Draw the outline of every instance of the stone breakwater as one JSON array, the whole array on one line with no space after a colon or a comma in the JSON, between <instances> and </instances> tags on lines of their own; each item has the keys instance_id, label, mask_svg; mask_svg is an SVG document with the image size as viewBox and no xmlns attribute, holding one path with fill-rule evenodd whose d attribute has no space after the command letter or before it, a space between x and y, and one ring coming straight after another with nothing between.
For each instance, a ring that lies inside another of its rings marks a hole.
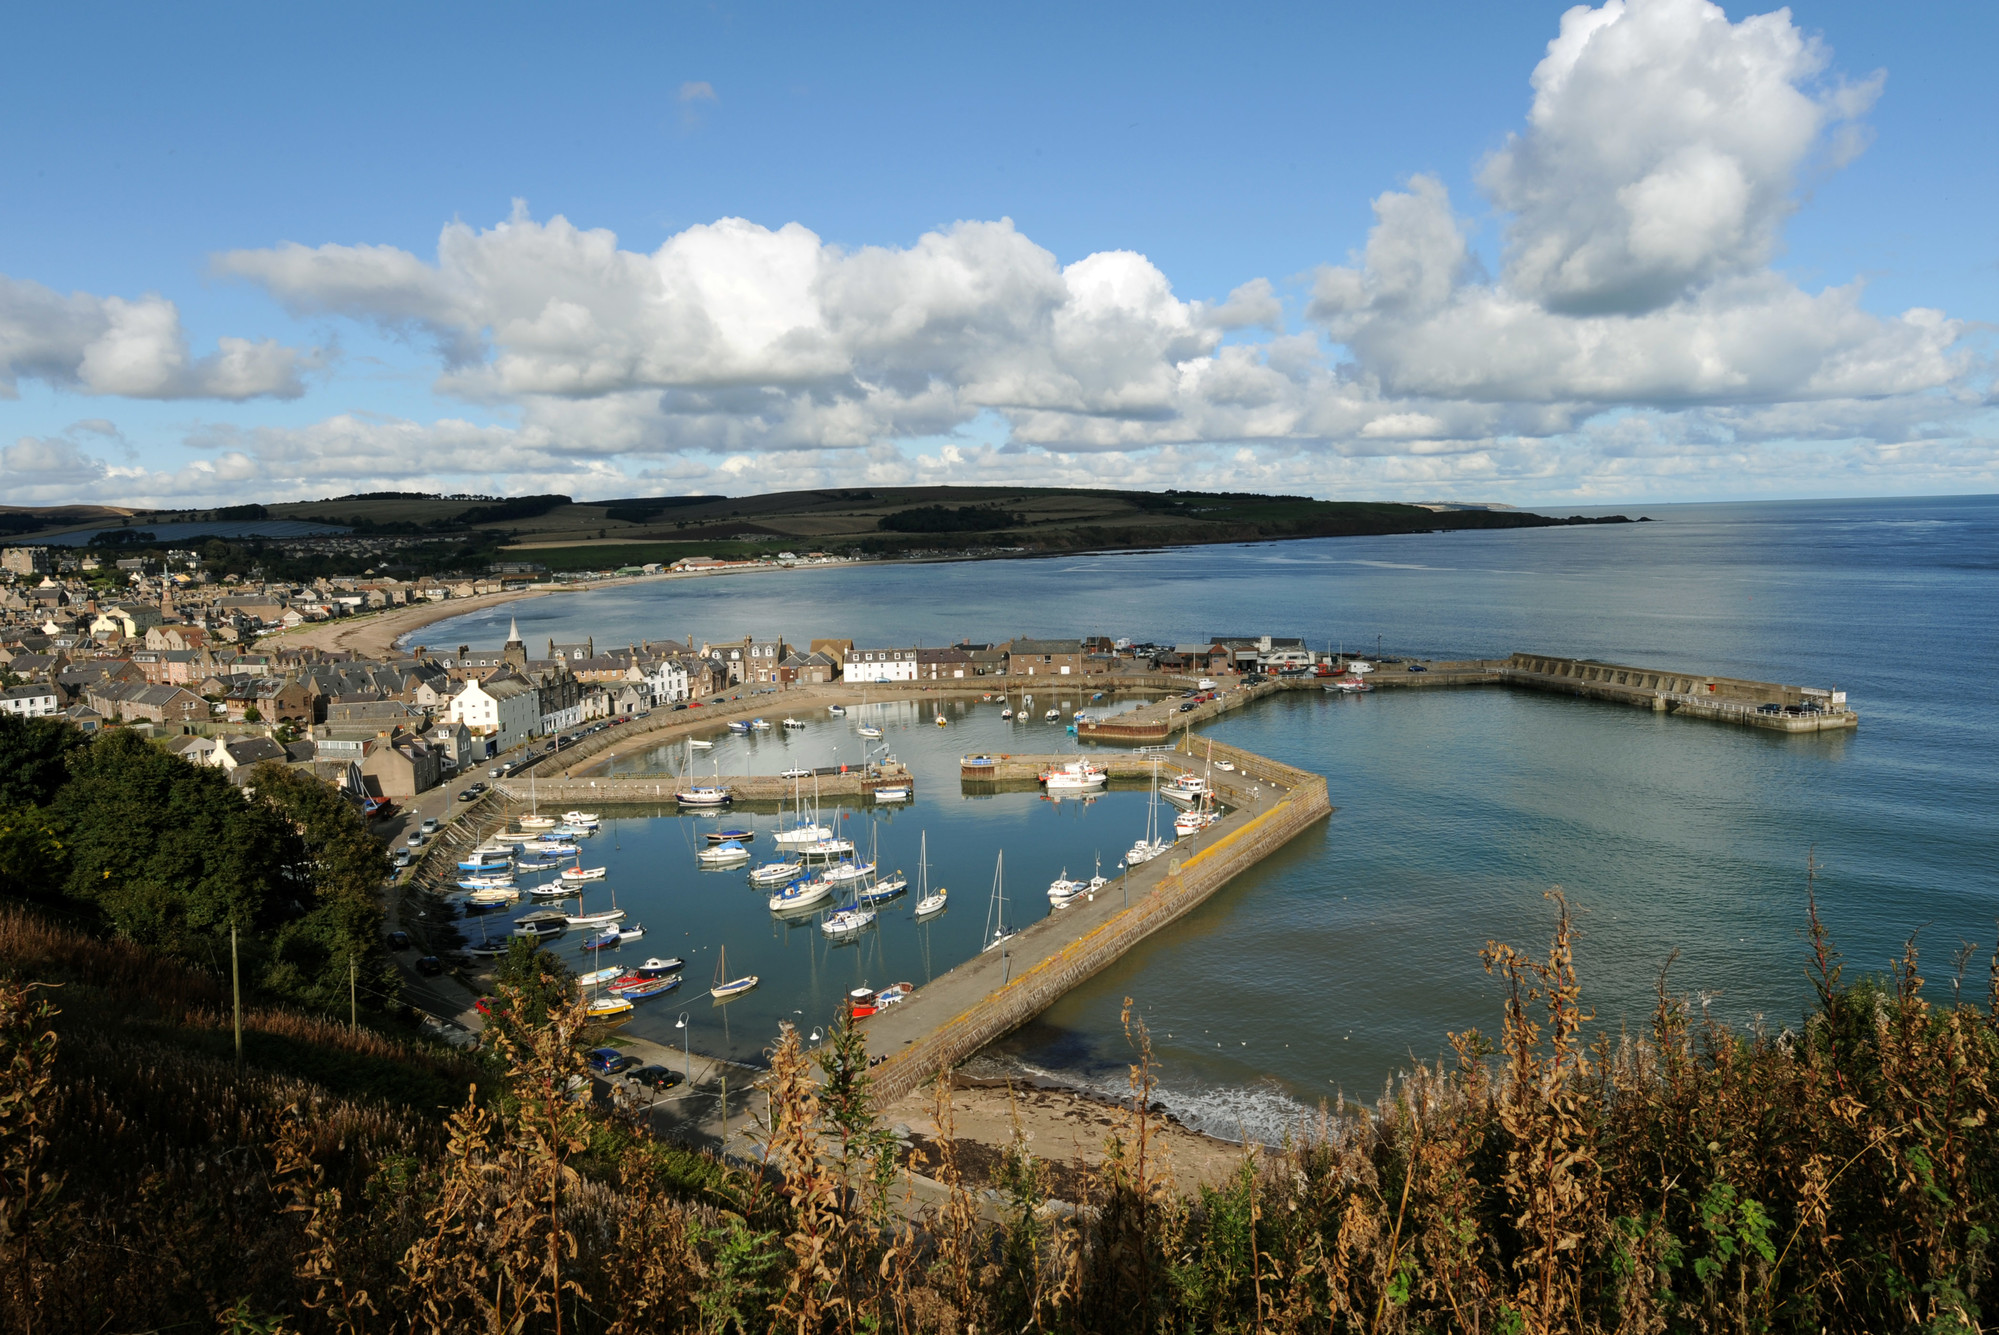
<instances>
[{"instance_id":1,"label":"stone breakwater","mask_svg":"<svg viewBox=\"0 0 1999 1335\"><path fill-rule=\"evenodd\" d=\"M1325 779L1234 747L1216 744L1212 755L1236 766L1221 794L1231 809L1216 825L1113 881L1092 899L1075 901L918 990L910 999L865 1020L876 1100L887 1105L1041 1013L1063 994L1106 967L1135 945L1213 896L1237 876L1332 813ZM986 907L981 892L959 890L952 901L958 911L980 912ZM1182 752L1173 768L1192 768L1208 758L1204 739L1198 760ZM1016 887L1012 894L1041 894L1044 886ZM1025 764L1055 759L1018 757Z\"/></svg>"}]
</instances>

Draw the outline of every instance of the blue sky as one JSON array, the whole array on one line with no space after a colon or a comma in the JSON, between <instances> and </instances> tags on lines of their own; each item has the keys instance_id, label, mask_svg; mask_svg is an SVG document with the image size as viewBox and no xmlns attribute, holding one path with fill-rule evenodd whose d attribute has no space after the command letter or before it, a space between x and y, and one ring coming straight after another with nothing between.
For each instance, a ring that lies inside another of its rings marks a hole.
<instances>
[{"instance_id":1,"label":"blue sky","mask_svg":"<svg viewBox=\"0 0 1999 1335\"><path fill-rule=\"evenodd\" d=\"M1990 6L1801 5L1784 16L1683 0L1617 0L1595 11L1524 5L1011 7L974 14L937 7L344 7L337 11L49 7L12 16L0 115L0 489L17 504L94 499L174 504L396 488L625 494L936 481L1235 487L1341 496L1595 502L1999 490L1987 325L1999 312L1999 239L1985 72L1999 20Z\"/></svg>"}]
</instances>

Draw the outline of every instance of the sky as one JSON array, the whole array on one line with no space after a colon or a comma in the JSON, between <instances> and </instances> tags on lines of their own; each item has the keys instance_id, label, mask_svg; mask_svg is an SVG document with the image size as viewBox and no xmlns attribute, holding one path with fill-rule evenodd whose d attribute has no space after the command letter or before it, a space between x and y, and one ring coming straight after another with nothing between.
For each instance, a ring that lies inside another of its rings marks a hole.
<instances>
[{"instance_id":1,"label":"sky","mask_svg":"<svg viewBox=\"0 0 1999 1335\"><path fill-rule=\"evenodd\" d=\"M1990 141L1999 7L1825 3L1765 12L1688 0L1610 0L1598 6L1413 2L1393 5L868 5L40 6L15 11L0 63L0 503L184 506L394 490L607 497L937 483L1234 489L1343 498L1562 504L1999 492L1999 400L1991 373L1999 306L1999 188Z\"/></svg>"}]
</instances>

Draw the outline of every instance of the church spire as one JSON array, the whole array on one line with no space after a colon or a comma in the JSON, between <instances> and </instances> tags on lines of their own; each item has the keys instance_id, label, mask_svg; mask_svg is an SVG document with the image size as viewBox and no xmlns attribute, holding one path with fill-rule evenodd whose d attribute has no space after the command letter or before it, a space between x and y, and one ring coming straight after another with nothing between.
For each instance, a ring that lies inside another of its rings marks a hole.
<instances>
[{"instance_id":1,"label":"church spire","mask_svg":"<svg viewBox=\"0 0 1999 1335\"><path fill-rule=\"evenodd\" d=\"M510 618L509 638L503 647L502 656L504 662L524 674L527 666L525 647L518 630L517 618Z\"/></svg>"}]
</instances>

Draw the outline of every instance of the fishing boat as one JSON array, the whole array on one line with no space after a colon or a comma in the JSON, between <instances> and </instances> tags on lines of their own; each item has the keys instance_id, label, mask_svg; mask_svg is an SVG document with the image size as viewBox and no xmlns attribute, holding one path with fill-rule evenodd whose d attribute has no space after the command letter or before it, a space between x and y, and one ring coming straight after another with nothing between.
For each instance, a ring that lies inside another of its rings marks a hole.
<instances>
[{"instance_id":1,"label":"fishing boat","mask_svg":"<svg viewBox=\"0 0 1999 1335\"><path fill-rule=\"evenodd\" d=\"M781 721L782 728L789 730L803 730L807 725L803 722L791 717L787 717Z\"/></svg>"},{"instance_id":2,"label":"fishing boat","mask_svg":"<svg viewBox=\"0 0 1999 1335\"><path fill-rule=\"evenodd\" d=\"M593 1019L601 1019L627 1015L634 1010L634 1003L625 997L613 995L595 997L586 1004L586 1017Z\"/></svg>"},{"instance_id":3,"label":"fishing boat","mask_svg":"<svg viewBox=\"0 0 1999 1335\"><path fill-rule=\"evenodd\" d=\"M730 829L706 832L705 837L708 843L717 844L729 842L748 843L755 838L754 831L742 829Z\"/></svg>"},{"instance_id":4,"label":"fishing boat","mask_svg":"<svg viewBox=\"0 0 1999 1335\"><path fill-rule=\"evenodd\" d=\"M1195 808L1181 813L1175 818L1174 827L1177 835L1182 837L1197 833L1215 823L1220 818L1216 812L1205 808Z\"/></svg>"},{"instance_id":5,"label":"fishing boat","mask_svg":"<svg viewBox=\"0 0 1999 1335\"><path fill-rule=\"evenodd\" d=\"M459 870L471 872L494 871L506 869L512 865L512 850L481 848L473 851L456 864Z\"/></svg>"},{"instance_id":6,"label":"fishing boat","mask_svg":"<svg viewBox=\"0 0 1999 1335\"><path fill-rule=\"evenodd\" d=\"M1059 907L1066 905L1086 891L1087 887L1085 882L1066 878L1066 866L1061 875L1051 883L1048 892L1048 897L1052 905Z\"/></svg>"},{"instance_id":7,"label":"fishing boat","mask_svg":"<svg viewBox=\"0 0 1999 1335\"><path fill-rule=\"evenodd\" d=\"M1016 933L1006 927L1004 919L1005 901L1003 891L1003 849L996 857L995 877L982 951L996 948Z\"/></svg>"},{"instance_id":8,"label":"fishing boat","mask_svg":"<svg viewBox=\"0 0 1999 1335\"><path fill-rule=\"evenodd\" d=\"M783 914L813 909L833 897L834 889L829 883L818 879L799 879L769 898L769 906L772 913Z\"/></svg>"},{"instance_id":9,"label":"fishing boat","mask_svg":"<svg viewBox=\"0 0 1999 1335\"><path fill-rule=\"evenodd\" d=\"M1158 828L1158 804L1157 763L1155 759L1152 787L1148 797L1147 824L1144 836L1134 844L1125 857L1127 867L1138 866L1164 853L1170 846L1170 841L1161 837Z\"/></svg>"},{"instance_id":10,"label":"fishing boat","mask_svg":"<svg viewBox=\"0 0 1999 1335\"><path fill-rule=\"evenodd\" d=\"M862 986L851 989L847 995L845 1003L849 1016L854 1019L866 1018L876 1013L875 994L872 988Z\"/></svg>"},{"instance_id":11,"label":"fishing boat","mask_svg":"<svg viewBox=\"0 0 1999 1335\"><path fill-rule=\"evenodd\" d=\"M1040 782L1050 791L1092 791L1104 788L1107 784L1107 771L1082 759L1077 759L1043 771L1038 777Z\"/></svg>"},{"instance_id":12,"label":"fishing boat","mask_svg":"<svg viewBox=\"0 0 1999 1335\"><path fill-rule=\"evenodd\" d=\"M713 867L727 866L747 862L750 857L749 850L739 843L731 841L718 845L701 849L696 852L696 860L704 866Z\"/></svg>"},{"instance_id":13,"label":"fishing boat","mask_svg":"<svg viewBox=\"0 0 1999 1335\"><path fill-rule=\"evenodd\" d=\"M915 906L915 915L920 919L942 912L946 905L948 891L942 886L932 892L927 885L927 831L925 831L920 844L919 863L919 897Z\"/></svg>"},{"instance_id":14,"label":"fishing boat","mask_svg":"<svg viewBox=\"0 0 1999 1335\"><path fill-rule=\"evenodd\" d=\"M901 982L890 985L874 995L874 1004L878 1010L905 1000L915 991L915 985L907 982Z\"/></svg>"},{"instance_id":15,"label":"fishing boat","mask_svg":"<svg viewBox=\"0 0 1999 1335\"><path fill-rule=\"evenodd\" d=\"M585 868L580 866L565 867L558 875L563 882L580 883L602 880L609 874L606 867Z\"/></svg>"},{"instance_id":16,"label":"fishing boat","mask_svg":"<svg viewBox=\"0 0 1999 1335\"><path fill-rule=\"evenodd\" d=\"M1208 791L1208 785L1202 776L1190 773L1183 773L1158 789L1161 796L1176 804L1189 805L1198 803Z\"/></svg>"},{"instance_id":17,"label":"fishing boat","mask_svg":"<svg viewBox=\"0 0 1999 1335\"><path fill-rule=\"evenodd\" d=\"M1086 892L1093 898L1095 894L1107 887L1109 883L1108 879L1101 873L1101 857L1097 856L1093 875L1086 887Z\"/></svg>"},{"instance_id":18,"label":"fishing boat","mask_svg":"<svg viewBox=\"0 0 1999 1335\"><path fill-rule=\"evenodd\" d=\"M747 874L752 884L764 885L786 883L795 878L803 869L803 863L792 861L776 861L759 865Z\"/></svg>"},{"instance_id":19,"label":"fishing boat","mask_svg":"<svg viewBox=\"0 0 1999 1335\"><path fill-rule=\"evenodd\" d=\"M911 793L911 786L903 781L879 785L875 788L872 795L876 802L903 802L909 800Z\"/></svg>"},{"instance_id":20,"label":"fishing boat","mask_svg":"<svg viewBox=\"0 0 1999 1335\"><path fill-rule=\"evenodd\" d=\"M747 975L733 979L726 979L726 950L724 946L718 953L718 965L714 984L711 988L711 996L719 1001L727 1000L753 989L758 985L759 979L757 975Z\"/></svg>"},{"instance_id":21,"label":"fishing boat","mask_svg":"<svg viewBox=\"0 0 1999 1335\"><path fill-rule=\"evenodd\" d=\"M563 813L562 819L565 823L575 826L595 828L600 825L600 817L595 813L574 810Z\"/></svg>"}]
</instances>

